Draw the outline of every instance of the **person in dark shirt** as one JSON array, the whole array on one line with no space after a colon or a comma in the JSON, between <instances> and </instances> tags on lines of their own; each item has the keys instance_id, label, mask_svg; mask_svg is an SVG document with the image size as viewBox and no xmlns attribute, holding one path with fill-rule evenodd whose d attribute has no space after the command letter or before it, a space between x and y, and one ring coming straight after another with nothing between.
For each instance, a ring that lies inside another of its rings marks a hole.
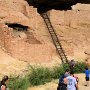
<instances>
[{"instance_id":1,"label":"person in dark shirt","mask_svg":"<svg viewBox=\"0 0 90 90\"><path fill-rule=\"evenodd\" d=\"M67 68L65 72L61 77L60 76L59 83L57 89L58 90L67 90L67 85L66 76L67 78L70 74L69 75L69 70Z\"/></svg>"},{"instance_id":2,"label":"person in dark shirt","mask_svg":"<svg viewBox=\"0 0 90 90\"><path fill-rule=\"evenodd\" d=\"M6 85L8 80L8 76L6 75L2 78L0 90L7 90L7 86Z\"/></svg>"},{"instance_id":3,"label":"person in dark shirt","mask_svg":"<svg viewBox=\"0 0 90 90\"><path fill-rule=\"evenodd\" d=\"M70 71L75 72L73 70L76 63L75 62L73 58L69 63Z\"/></svg>"}]
</instances>

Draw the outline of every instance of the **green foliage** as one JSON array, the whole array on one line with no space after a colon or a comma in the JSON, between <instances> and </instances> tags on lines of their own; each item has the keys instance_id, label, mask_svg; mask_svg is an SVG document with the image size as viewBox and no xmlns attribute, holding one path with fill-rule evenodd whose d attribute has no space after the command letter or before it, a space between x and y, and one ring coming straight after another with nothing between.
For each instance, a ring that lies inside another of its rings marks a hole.
<instances>
[{"instance_id":1,"label":"green foliage","mask_svg":"<svg viewBox=\"0 0 90 90\"><path fill-rule=\"evenodd\" d=\"M63 66L61 65L57 65L59 66L55 66L52 70L51 73L51 77L54 79L58 79L64 72Z\"/></svg>"},{"instance_id":2,"label":"green foliage","mask_svg":"<svg viewBox=\"0 0 90 90\"><path fill-rule=\"evenodd\" d=\"M69 65L68 64L64 64L62 65L58 65L52 68L53 69L42 67L29 66L29 70L27 71L29 71L27 75L22 77L18 76L20 77L15 76L11 77L10 81L9 79L9 84L10 90L27 90L27 88L31 85L36 86L34 85L46 84L44 83L49 82L53 79L59 79L59 78L63 73L64 75L65 70L68 69L69 69ZM74 68L74 72L77 73L81 73L85 70L86 64L82 62L77 62Z\"/></svg>"},{"instance_id":3,"label":"green foliage","mask_svg":"<svg viewBox=\"0 0 90 90\"><path fill-rule=\"evenodd\" d=\"M74 68L74 72L77 73L83 73L84 69L85 71L86 64L83 62L77 62Z\"/></svg>"},{"instance_id":4,"label":"green foliage","mask_svg":"<svg viewBox=\"0 0 90 90\"><path fill-rule=\"evenodd\" d=\"M69 71L70 67L69 69L69 64L63 64L63 68L65 72L67 68Z\"/></svg>"},{"instance_id":5,"label":"green foliage","mask_svg":"<svg viewBox=\"0 0 90 90\"><path fill-rule=\"evenodd\" d=\"M28 86L30 86L28 79L28 77L22 77L12 76L14 77L11 76L9 80L9 85L8 85L10 89L11 90L27 90Z\"/></svg>"},{"instance_id":6,"label":"green foliage","mask_svg":"<svg viewBox=\"0 0 90 90\"><path fill-rule=\"evenodd\" d=\"M36 85L45 84L45 82L47 82L51 81L51 72L48 68L38 67L31 67L30 71L31 69L31 73L29 75L29 80L32 85Z\"/></svg>"}]
</instances>

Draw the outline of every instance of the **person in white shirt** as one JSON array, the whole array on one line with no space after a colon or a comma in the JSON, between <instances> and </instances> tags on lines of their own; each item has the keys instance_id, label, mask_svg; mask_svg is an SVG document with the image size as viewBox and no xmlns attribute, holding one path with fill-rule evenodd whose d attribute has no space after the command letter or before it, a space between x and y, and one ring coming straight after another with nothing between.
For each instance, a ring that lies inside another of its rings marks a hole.
<instances>
[{"instance_id":1,"label":"person in white shirt","mask_svg":"<svg viewBox=\"0 0 90 90\"><path fill-rule=\"evenodd\" d=\"M78 89L78 85L76 80L77 79L73 77L74 73L72 72L70 72L70 76L66 77L67 81L67 90L77 90Z\"/></svg>"}]
</instances>

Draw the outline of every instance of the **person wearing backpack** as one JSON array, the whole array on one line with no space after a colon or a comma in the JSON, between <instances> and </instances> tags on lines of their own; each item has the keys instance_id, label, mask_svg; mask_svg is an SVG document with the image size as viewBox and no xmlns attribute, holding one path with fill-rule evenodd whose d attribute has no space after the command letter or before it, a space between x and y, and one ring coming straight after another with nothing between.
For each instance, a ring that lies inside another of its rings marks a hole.
<instances>
[{"instance_id":1,"label":"person wearing backpack","mask_svg":"<svg viewBox=\"0 0 90 90\"><path fill-rule=\"evenodd\" d=\"M8 76L6 75L2 78L1 83L1 85L0 90L8 90L7 87L7 85L6 85L8 81Z\"/></svg>"},{"instance_id":2,"label":"person wearing backpack","mask_svg":"<svg viewBox=\"0 0 90 90\"><path fill-rule=\"evenodd\" d=\"M58 90L67 90L67 81L66 77L70 76L69 75L69 71L70 70L66 69L65 73L60 77L59 82L57 89Z\"/></svg>"}]
</instances>

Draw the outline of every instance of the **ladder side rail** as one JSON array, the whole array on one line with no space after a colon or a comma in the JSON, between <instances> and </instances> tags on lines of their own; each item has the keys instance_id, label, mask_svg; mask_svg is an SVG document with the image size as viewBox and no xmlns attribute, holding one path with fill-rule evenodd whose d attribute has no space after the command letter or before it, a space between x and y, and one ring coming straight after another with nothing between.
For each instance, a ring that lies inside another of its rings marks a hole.
<instances>
[{"instance_id":1,"label":"ladder side rail","mask_svg":"<svg viewBox=\"0 0 90 90\"><path fill-rule=\"evenodd\" d=\"M57 50L63 64L65 62L63 61L67 62L67 58L65 54L61 44L58 38L54 29L48 16L47 13L43 13L45 14L42 14L42 16L47 27L52 38L54 44L56 48L56 50ZM57 43L59 47L60 45L60 48L57 47ZM63 55L61 55L62 52ZM54 33L51 33L52 32ZM63 57L64 57L64 58L63 59ZM65 59L66 60L64 60L64 59Z\"/></svg>"}]
</instances>

